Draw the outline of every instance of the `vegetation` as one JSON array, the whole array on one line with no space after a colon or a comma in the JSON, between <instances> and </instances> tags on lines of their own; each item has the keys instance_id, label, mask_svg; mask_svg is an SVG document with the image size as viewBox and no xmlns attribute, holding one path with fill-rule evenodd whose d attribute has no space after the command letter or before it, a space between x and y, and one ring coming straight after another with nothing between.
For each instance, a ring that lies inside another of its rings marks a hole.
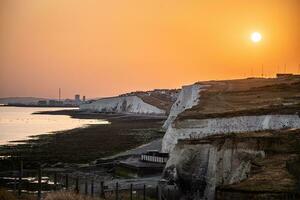
<instances>
[{"instance_id":1,"label":"vegetation","mask_svg":"<svg viewBox=\"0 0 300 200\"><path fill-rule=\"evenodd\" d=\"M0 199L3 200L16 200L16 197L11 193L6 190L2 189L0 189Z\"/></svg>"},{"instance_id":2,"label":"vegetation","mask_svg":"<svg viewBox=\"0 0 300 200\"><path fill-rule=\"evenodd\" d=\"M46 195L45 200L100 200L100 198L94 198L87 196L82 195L74 193L74 192L61 191L59 192L53 192Z\"/></svg>"},{"instance_id":3,"label":"vegetation","mask_svg":"<svg viewBox=\"0 0 300 200\"><path fill-rule=\"evenodd\" d=\"M199 84L210 85L206 90L201 92L199 104L179 114L178 120L193 119L198 119L239 116L252 115L279 114L295 114L300 108L300 78L295 77L290 79L261 79L257 78L225 81L214 81L202 82Z\"/></svg>"},{"instance_id":4,"label":"vegetation","mask_svg":"<svg viewBox=\"0 0 300 200\"><path fill-rule=\"evenodd\" d=\"M0 188L0 200L36 200L36 197L32 196L33 195L28 195L24 194L20 197L18 198L11 192L10 192L3 188Z\"/></svg>"}]
</instances>

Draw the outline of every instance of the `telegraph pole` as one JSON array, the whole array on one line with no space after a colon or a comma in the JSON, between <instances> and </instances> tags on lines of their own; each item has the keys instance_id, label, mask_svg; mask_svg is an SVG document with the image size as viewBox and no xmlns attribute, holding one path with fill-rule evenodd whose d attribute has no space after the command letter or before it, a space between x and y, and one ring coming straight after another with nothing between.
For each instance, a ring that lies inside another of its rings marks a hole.
<instances>
[{"instance_id":1,"label":"telegraph pole","mask_svg":"<svg viewBox=\"0 0 300 200\"><path fill-rule=\"evenodd\" d=\"M284 68L284 73L286 73L286 69L287 67L285 63Z\"/></svg>"},{"instance_id":2,"label":"telegraph pole","mask_svg":"<svg viewBox=\"0 0 300 200\"><path fill-rule=\"evenodd\" d=\"M59 88L59 103L61 100L61 88Z\"/></svg>"}]
</instances>

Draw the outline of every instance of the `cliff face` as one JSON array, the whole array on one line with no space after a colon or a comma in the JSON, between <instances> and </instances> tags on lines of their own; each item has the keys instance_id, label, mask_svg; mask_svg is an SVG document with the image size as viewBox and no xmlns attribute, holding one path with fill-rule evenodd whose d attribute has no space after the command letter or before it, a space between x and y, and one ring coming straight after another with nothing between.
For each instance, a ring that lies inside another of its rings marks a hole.
<instances>
[{"instance_id":1,"label":"cliff face","mask_svg":"<svg viewBox=\"0 0 300 200\"><path fill-rule=\"evenodd\" d=\"M162 188L166 188L167 184L176 186L176 193L178 193L181 199L240 199L252 196L258 195L271 197L277 194L290 194L297 195L299 191L297 185L300 178L287 168L289 162L299 158L300 152L299 146L300 142L300 131L280 131L276 132L260 132L233 134L227 134L211 136L199 139L180 140L172 152L163 174L163 178L165 184L161 184ZM294 169L299 169L300 165L299 163L293 166Z\"/></svg>"},{"instance_id":2,"label":"cliff face","mask_svg":"<svg viewBox=\"0 0 300 200\"><path fill-rule=\"evenodd\" d=\"M259 149L257 141L242 142L236 143L234 140L226 139L222 141L201 140L203 141L181 141L175 148L170 155L170 159L167 164L164 173L163 178L178 185L181 194L184 199L192 199L203 198L214 199L215 189L217 186L225 184L231 184L246 179L249 174L252 162L256 159L260 159L265 157L265 152Z\"/></svg>"},{"instance_id":3,"label":"cliff face","mask_svg":"<svg viewBox=\"0 0 300 200\"><path fill-rule=\"evenodd\" d=\"M172 106L170 115L165 124L167 130L162 142L162 150L171 154L163 175L163 188L167 188L173 185L173 189L181 195L181 199L214 199L216 189L218 193L217 198L224 199L228 191L223 186L242 183L251 179L257 169L266 170L259 165L269 168L272 172L269 176L279 174L291 175L284 166L294 156L298 157L299 151L295 146L289 135L298 139L300 127L300 78L292 79L250 79L227 81L214 81L198 83L188 89L195 88L194 92L186 92L184 87L178 98L179 103ZM272 182L269 178L265 185L274 189L269 191L256 189L257 191L272 195L277 192L283 192L282 188L288 187L287 193L294 192L295 180L289 175L289 180L282 185L287 187L278 188L268 185ZM273 160L280 162L280 169L272 169ZM249 185L258 183L259 177L241 190L247 190ZM229 188L229 196L236 198ZM198 91L199 95L190 95ZM293 129L297 129L297 133L292 132ZM241 199L240 193L236 199ZM256 165L261 160L265 161ZM181 104L183 102L194 102ZM285 132L282 130L290 130Z\"/></svg>"},{"instance_id":4,"label":"cliff face","mask_svg":"<svg viewBox=\"0 0 300 200\"><path fill-rule=\"evenodd\" d=\"M87 110L95 112L120 113L125 113L146 114L150 114L163 115L167 112L166 111L158 108L158 107L152 105L144 102L140 97L134 96L123 96L119 97L115 97L102 99L95 101L91 103L85 104L80 105L80 109L83 110Z\"/></svg>"},{"instance_id":5,"label":"cliff face","mask_svg":"<svg viewBox=\"0 0 300 200\"><path fill-rule=\"evenodd\" d=\"M176 144L178 139L195 138L201 138L207 136L216 134L252 132L252 131L275 130L291 128L300 128L300 119L298 115L294 114L295 115L273 115L251 116L245 116L225 118L199 119L189 119L181 121L177 121L169 126L163 139L162 148L164 152L171 152Z\"/></svg>"},{"instance_id":6,"label":"cliff face","mask_svg":"<svg viewBox=\"0 0 300 200\"><path fill-rule=\"evenodd\" d=\"M179 94L176 101L175 102L172 106L169 114L168 117L163 126L164 129L167 129L174 120L176 119L177 115L187 109L191 108L198 103L201 89L205 87L198 84L192 84L194 85L183 86L182 89Z\"/></svg>"},{"instance_id":7,"label":"cliff face","mask_svg":"<svg viewBox=\"0 0 300 200\"><path fill-rule=\"evenodd\" d=\"M269 130L267 129L276 130L287 128L300 128L300 120L299 116L300 106L300 78L288 80L266 79L249 79L228 81L208 82L199 83L183 88L177 100L172 107L170 114L164 125L167 130L162 143L162 148L164 152L171 152L178 139L183 139L193 137L199 138L220 133L234 133Z\"/></svg>"},{"instance_id":8,"label":"cliff face","mask_svg":"<svg viewBox=\"0 0 300 200\"><path fill-rule=\"evenodd\" d=\"M104 98L94 101L90 101L85 104L80 105L80 110L88 110L93 112L116 113L126 113L143 114L166 115L169 113L171 107L176 100L180 91L179 89L156 89L158 90L146 91L137 91L120 95L115 97Z\"/></svg>"}]
</instances>

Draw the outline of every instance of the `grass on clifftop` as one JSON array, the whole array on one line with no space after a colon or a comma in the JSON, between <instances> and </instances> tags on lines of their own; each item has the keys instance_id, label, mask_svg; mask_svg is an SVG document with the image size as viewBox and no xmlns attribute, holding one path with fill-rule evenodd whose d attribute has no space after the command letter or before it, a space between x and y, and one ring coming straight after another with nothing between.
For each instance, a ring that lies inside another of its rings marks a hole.
<instances>
[{"instance_id":1,"label":"grass on clifftop","mask_svg":"<svg viewBox=\"0 0 300 200\"><path fill-rule=\"evenodd\" d=\"M203 82L199 84L210 85L205 91L200 92L200 99L199 104L185 111L179 115L178 120L191 119L198 119L222 117L228 117L252 115L277 114L292 114L299 113L300 107L300 78L295 78L288 79L263 79L259 78L222 81L217 81Z\"/></svg>"}]
</instances>

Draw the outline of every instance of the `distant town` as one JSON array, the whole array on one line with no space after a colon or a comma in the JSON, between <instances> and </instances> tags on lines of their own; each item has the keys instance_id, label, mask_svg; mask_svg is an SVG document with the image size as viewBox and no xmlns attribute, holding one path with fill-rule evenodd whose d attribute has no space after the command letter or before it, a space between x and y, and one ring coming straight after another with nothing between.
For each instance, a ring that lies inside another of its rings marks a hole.
<instances>
[{"instance_id":1,"label":"distant town","mask_svg":"<svg viewBox=\"0 0 300 200\"><path fill-rule=\"evenodd\" d=\"M68 107L78 107L78 106L86 101L86 97L84 95L81 100L79 93L74 96L74 99L68 99L60 100L62 99L56 100L39 100L36 105L39 106L44 106L55 107L59 106Z\"/></svg>"},{"instance_id":2,"label":"distant town","mask_svg":"<svg viewBox=\"0 0 300 200\"><path fill-rule=\"evenodd\" d=\"M70 98L65 99L61 99L60 94L58 99L37 98L35 97L19 97L1 98L0 100L0 104L6 106L23 106L28 107L26 106L33 107L79 107L79 105L85 103L86 101L86 97L84 96L81 98L80 94L75 94L73 99L68 99Z\"/></svg>"}]
</instances>

